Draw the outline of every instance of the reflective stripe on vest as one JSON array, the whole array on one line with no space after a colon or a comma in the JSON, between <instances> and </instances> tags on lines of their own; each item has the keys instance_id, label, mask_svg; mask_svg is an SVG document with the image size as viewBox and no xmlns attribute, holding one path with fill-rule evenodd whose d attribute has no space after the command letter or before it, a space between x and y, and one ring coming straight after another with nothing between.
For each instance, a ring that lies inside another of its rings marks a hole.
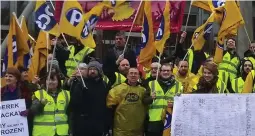
<instances>
[{"instance_id":1,"label":"reflective stripe on vest","mask_svg":"<svg viewBox=\"0 0 255 136\"><path fill-rule=\"evenodd\" d=\"M193 63L194 54L192 49L188 49L188 54L187 58L189 65L189 70L191 71Z\"/></svg>"},{"instance_id":2,"label":"reflective stripe on vest","mask_svg":"<svg viewBox=\"0 0 255 136\"><path fill-rule=\"evenodd\" d=\"M224 93L224 92L226 88L225 83L219 79L218 80L216 84L216 85L218 89L218 93Z\"/></svg>"},{"instance_id":3,"label":"reflective stripe on vest","mask_svg":"<svg viewBox=\"0 0 255 136\"><path fill-rule=\"evenodd\" d=\"M103 75L103 81L105 81L108 85L109 80L107 76Z\"/></svg>"},{"instance_id":4,"label":"reflective stripe on vest","mask_svg":"<svg viewBox=\"0 0 255 136\"><path fill-rule=\"evenodd\" d=\"M244 79L243 81L242 77L240 77L231 81L231 86L234 92L237 93L241 93L242 89L243 91L244 83Z\"/></svg>"},{"instance_id":5,"label":"reflective stripe on vest","mask_svg":"<svg viewBox=\"0 0 255 136\"><path fill-rule=\"evenodd\" d=\"M33 126L34 124L33 132L33 136L38 136L45 135L49 136L62 135L68 135L68 128L69 130L68 123L68 118L66 114L66 109L69 103L70 99L70 93L63 89L60 93L59 91L56 102L54 100L45 90L40 90L35 92L35 97L41 101L42 100L46 100L46 105L44 106L44 110L42 114L34 117L34 121Z\"/></svg>"},{"instance_id":6,"label":"reflective stripe on vest","mask_svg":"<svg viewBox=\"0 0 255 136\"><path fill-rule=\"evenodd\" d=\"M158 121L162 120L162 116L164 112L165 108L167 108L167 102L169 101L173 102L173 100L174 96L178 93L181 93L180 83L178 82L176 82L174 86L172 86L164 95L164 92L159 84L156 80L154 80L149 83L151 90L151 92L156 92L156 98L154 102L149 106L149 121ZM158 85L155 85L156 84Z\"/></svg>"},{"instance_id":7,"label":"reflective stripe on vest","mask_svg":"<svg viewBox=\"0 0 255 136\"><path fill-rule=\"evenodd\" d=\"M252 93L255 93L255 87L254 82L255 78L254 80L255 75L255 71L253 69L251 72L253 80L253 88Z\"/></svg>"},{"instance_id":8,"label":"reflective stripe on vest","mask_svg":"<svg viewBox=\"0 0 255 136\"><path fill-rule=\"evenodd\" d=\"M126 78L126 76L125 78L122 74L115 72L115 74L116 78L115 83L111 86L114 87L120 84L125 82Z\"/></svg>"},{"instance_id":9,"label":"reflective stripe on vest","mask_svg":"<svg viewBox=\"0 0 255 136\"><path fill-rule=\"evenodd\" d=\"M218 70L222 70L227 72L229 73L229 77L231 81L233 79L236 78L237 74L237 71L239 63L239 58L237 57L233 57L231 60L231 56L228 52L223 56L223 60L219 65Z\"/></svg>"},{"instance_id":10,"label":"reflective stripe on vest","mask_svg":"<svg viewBox=\"0 0 255 136\"><path fill-rule=\"evenodd\" d=\"M93 51L94 51L94 49L84 46L84 48L78 52L78 53L74 55L75 51L75 47L72 45L73 46L69 46L70 53L69 58L66 62L65 64L66 66L67 71L67 75L70 76L75 69L78 64L76 64L76 62L78 63L82 62L83 58L87 55Z\"/></svg>"}]
</instances>

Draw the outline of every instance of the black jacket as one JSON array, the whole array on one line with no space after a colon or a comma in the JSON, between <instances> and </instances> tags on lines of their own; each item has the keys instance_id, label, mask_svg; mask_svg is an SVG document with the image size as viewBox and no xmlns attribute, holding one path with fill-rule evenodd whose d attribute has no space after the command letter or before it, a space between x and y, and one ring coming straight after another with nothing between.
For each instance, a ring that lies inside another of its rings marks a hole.
<instances>
[{"instance_id":1,"label":"black jacket","mask_svg":"<svg viewBox=\"0 0 255 136\"><path fill-rule=\"evenodd\" d=\"M107 121L108 123L109 121L109 111L106 106L106 98L108 94L108 89L105 82L100 78L99 80L91 79L84 79L87 88L84 88L82 82L79 82L72 88L71 93L72 91L71 96L69 108L69 111L71 115L73 136L84 136L84 134L89 134L97 132L103 132L107 131L108 127Z\"/></svg>"},{"instance_id":2,"label":"black jacket","mask_svg":"<svg viewBox=\"0 0 255 136\"><path fill-rule=\"evenodd\" d=\"M114 48L110 48L107 52L107 53L103 60L103 71L105 75L109 78L116 72L118 72L118 65L117 67L116 62L119 56L116 55L114 51ZM128 48L124 54L124 58L128 60L130 64L130 67L137 67L136 56L134 51L129 49Z\"/></svg>"}]
</instances>

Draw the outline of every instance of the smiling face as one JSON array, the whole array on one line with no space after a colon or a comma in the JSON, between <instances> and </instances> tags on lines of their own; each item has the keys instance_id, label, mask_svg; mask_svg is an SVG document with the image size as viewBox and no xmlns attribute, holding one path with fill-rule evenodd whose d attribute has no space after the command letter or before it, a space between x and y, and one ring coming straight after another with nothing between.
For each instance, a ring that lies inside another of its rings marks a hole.
<instances>
[{"instance_id":1,"label":"smiling face","mask_svg":"<svg viewBox=\"0 0 255 136\"><path fill-rule=\"evenodd\" d=\"M172 69L170 65L162 65L160 72L160 77L163 79L169 79L172 75Z\"/></svg>"},{"instance_id":2,"label":"smiling face","mask_svg":"<svg viewBox=\"0 0 255 136\"><path fill-rule=\"evenodd\" d=\"M230 49L235 49L236 48L236 44L235 40L231 39L228 39L227 42L227 48Z\"/></svg>"},{"instance_id":3,"label":"smiling face","mask_svg":"<svg viewBox=\"0 0 255 136\"><path fill-rule=\"evenodd\" d=\"M18 81L17 79L14 75L10 74L6 73L8 74L5 74L6 85L16 85Z\"/></svg>"},{"instance_id":4,"label":"smiling face","mask_svg":"<svg viewBox=\"0 0 255 136\"><path fill-rule=\"evenodd\" d=\"M206 81L209 82L213 80L214 76L211 71L210 71L206 68L204 68L203 71L203 76Z\"/></svg>"},{"instance_id":5,"label":"smiling face","mask_svg":"<svg viewBox=\"0 0 255 136\"><path fill-rule=\"evenodd\" d=\"M151 76L155 78L157 75L157 69L160 69L160 64L156 62L155 62L151 64Z\"/></svg>"}]
</instances>

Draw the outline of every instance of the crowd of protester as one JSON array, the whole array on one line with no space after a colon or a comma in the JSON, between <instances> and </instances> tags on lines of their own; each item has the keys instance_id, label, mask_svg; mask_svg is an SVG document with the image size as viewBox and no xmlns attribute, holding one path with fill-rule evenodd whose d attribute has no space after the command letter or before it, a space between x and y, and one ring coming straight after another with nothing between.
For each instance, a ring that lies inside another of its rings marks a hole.
<instances>
[{"instance_id":1,"label":"crowd of protester","mask_svg":"<svg viewBox=\"0 0 255 136\"><path fill-rule=\"evenodd\" d=\"M126 40L124 34L117 33L115 39L115 46L109 49L101 62L95 58L95 50L81 45L80 43L74 43L69 47L64 46L63 41L59 40L56 44L56 52L49 52L47 64L31 82L28 78L28 69L21 67L16 68L12 67L8 68L5 74L6 86L1 88L1 101L6 101L18 99L25 99L27 110L19 112L21 116L27 117L30 136L63 136L67 135L80 136L100 136L104 135L123 136L162 136L164 127L166 108L173 108L174 96L183 94L214 93L253 93L254 89L254 79L255 71L253 70L255 63L255 41L251 44L249 50L245 52L243 60L236 54L236 43L235 39L231 38L226 41L227 49L224 51L222 63L217 64L213 61L212 57L202 50L196 51L192 48L188 49L188 54L185 58L187 51L183 49L183 42L186 36L186 32L183 32L175 53L168 58L163 58L159 63L158 59L152 59L151 68L143 77L137 66L135 52L128 48L123 53ZM179 62L173 63L179 58ZM52 43L56 42L53 38Z\"/></svg>"}]
</instances>

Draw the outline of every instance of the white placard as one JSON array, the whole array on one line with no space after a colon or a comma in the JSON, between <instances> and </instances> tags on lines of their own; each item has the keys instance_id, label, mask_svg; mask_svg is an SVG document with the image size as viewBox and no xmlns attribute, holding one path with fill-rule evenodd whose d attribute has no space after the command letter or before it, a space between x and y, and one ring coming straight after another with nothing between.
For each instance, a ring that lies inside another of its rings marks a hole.
<instances>
[{"instance_id":1,"label":"white placard","mask_svg":"<svg viewBox=\"0 0 255 136\"><path fill-rule=\"evenodd\" d=\"M174 105L172 123L171 128L172 136L255 136L255 94L194 94L186 94L179 96L174 97Z\"/></svg>"},{"instance_id":2,"label":"white placard","mask_svg":"<svg viewBox=\"0 0 255 136\"><path fill-rule=\"evenodd\" d=\"M27 118L25 117L20 116L20 112L26 110L25 100L23 99L17 99L19 100L3 101L2 101L0 105L1 121L0 127L1 131L1 136L29 136L28 131Z\"/></svg>"}]
</instances>

